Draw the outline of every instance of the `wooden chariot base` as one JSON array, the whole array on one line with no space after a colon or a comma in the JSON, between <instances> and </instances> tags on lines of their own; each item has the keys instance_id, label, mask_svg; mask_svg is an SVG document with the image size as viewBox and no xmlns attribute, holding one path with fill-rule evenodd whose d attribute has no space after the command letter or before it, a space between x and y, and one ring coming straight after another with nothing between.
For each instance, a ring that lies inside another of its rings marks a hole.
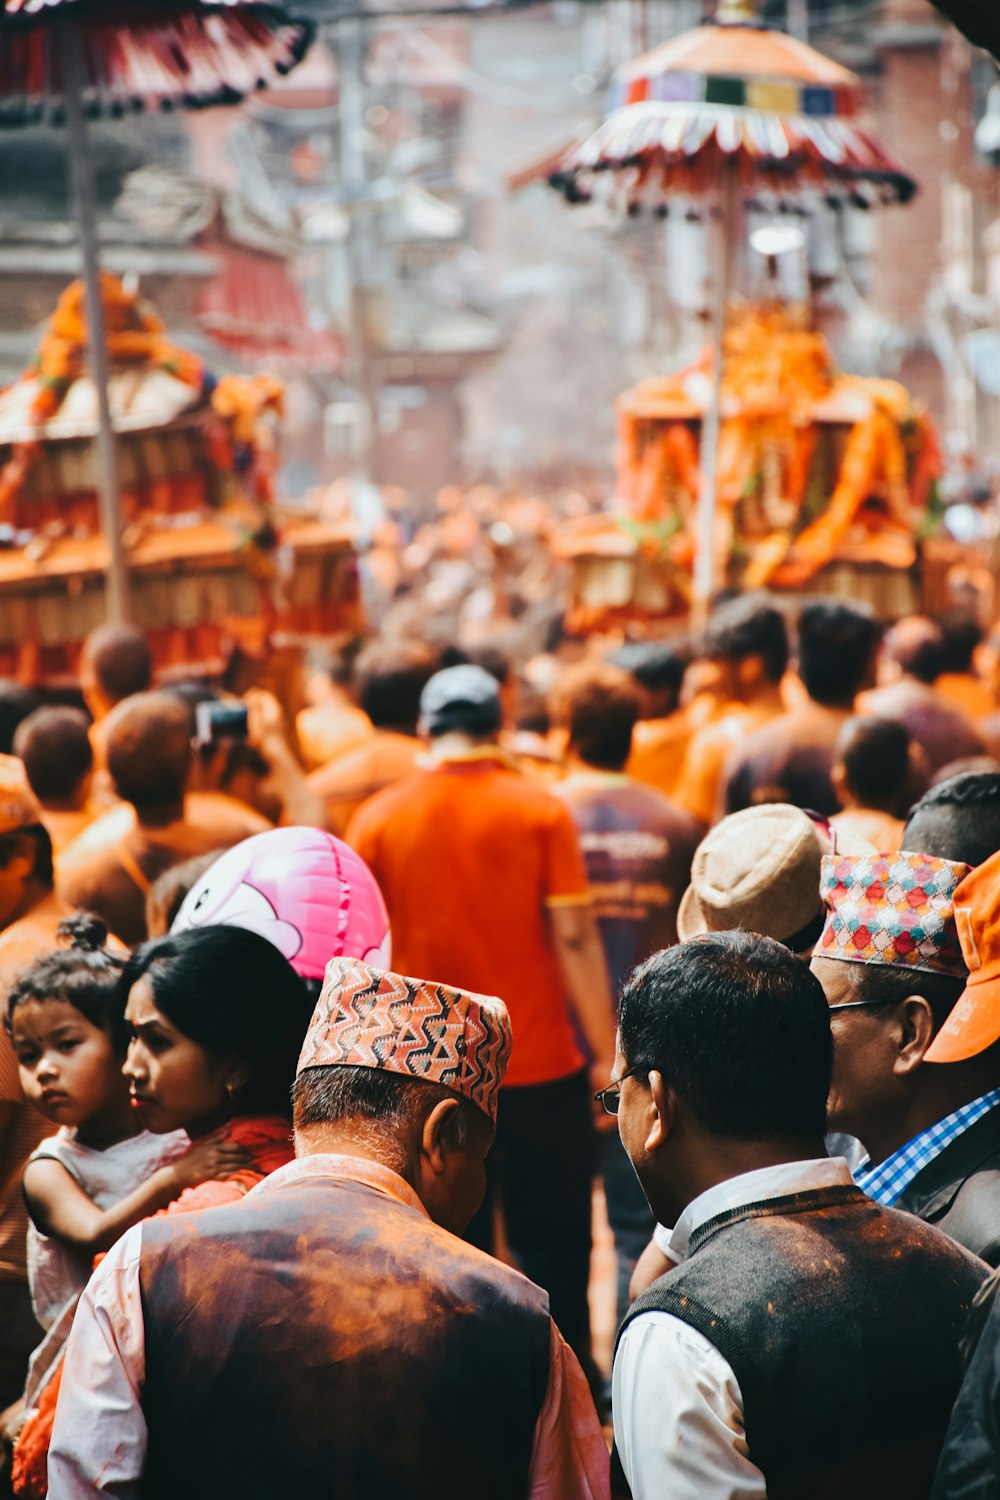
<instances>
[{"instance_id":1,"label":"wooden chariot base","mask_svg":"<svg viewBox=\"0 0 1000 1500\"><path fill-rule=\"evenodd\" d=\"M282 526L279 547L265 553L240 540L222 515L175 530L149 530L128 547L130 622L146 633L160 676L215 673L237 645L252 654L262 655L275 633L313 638L356 634L364 627L359 584L350 528L301 518ZM106 620L104 582L109 553L102 537L63 536L40 546L0 551L0 674L28 684L59 685L75 676L80 649L88 633Z\"/></svg>"},{"instance_id":2,"label":"wooden chariot base","mask_svg":"<svg viewBox=\"0 0 1000 1500\"><path fill-rule=\"evenodd\" d=\"M690 616L690 580L663 561L639 554L613 556L579 553L571 558L571 602L566 629L579 636L623 627L636 636L657 634L665 622L683 630ZM939 613L948 602L948 569L963 560L963 551L957 544L936 540L918 546L916 563L910 568L895 568L880 562L854 560L832 561L798 589L775 591L776 595L791 599L821 596L845 597L870 604L881 619L893 619L916 612Z\"/></svg>"}]
</instances>

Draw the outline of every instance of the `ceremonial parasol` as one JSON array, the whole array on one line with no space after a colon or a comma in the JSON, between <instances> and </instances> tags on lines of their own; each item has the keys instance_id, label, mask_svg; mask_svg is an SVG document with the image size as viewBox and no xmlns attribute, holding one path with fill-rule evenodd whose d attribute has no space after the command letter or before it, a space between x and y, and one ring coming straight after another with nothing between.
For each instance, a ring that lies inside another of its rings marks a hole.
<instances>
[{"instance_id":1,"label":"ceremonial parasol","mask_svg":"<svg viewBox=\"0 0 1000 1500\"><path fill-rule=\"evenodd\" d=\"M706 409L702 431L698 537L694 598L703 613L715 586L715 506L724 323L740 204L770 195L776 206L810 192L864 206L907 201L917 189L914 179L864 130L860 117L864 98L857 76L801 42L756 20L747 0L725 0L715 20L671 40L620 69L612 83L609 113L597 131L570 149L548 173L549 180L572 204L591 200L604 173L632 213L648 207L665 213L673 199L688 197L706 200L716 209L718 225L712 331L714 365L713 396Z\"/></svg>"},{"instance_id":2,"label":"ceremonial parasol","mask_svg":"<svg viewBox=\"0 0 1000 1500\"><path fill-rule=\"evenodd\" d=\"M97 449L102 525L109 552L106 598L108 618L119 621L127 615L127 580L108 388L108 364L99 272L96 218L87 132L88 118L103 114L115 116L150 105L166 108L230 104L295 67L315 35L312 22L287 15L279 5L245 0L2 0L0 19L0 128L48 121L67 126L85 285L89 356L99 418Z\"/></svg>"}]
</instances>

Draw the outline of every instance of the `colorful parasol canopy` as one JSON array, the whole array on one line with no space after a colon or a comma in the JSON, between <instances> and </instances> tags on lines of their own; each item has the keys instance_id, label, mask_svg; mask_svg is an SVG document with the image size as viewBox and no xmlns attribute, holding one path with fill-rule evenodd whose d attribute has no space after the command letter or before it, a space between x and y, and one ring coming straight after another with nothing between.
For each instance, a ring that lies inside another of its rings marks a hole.
<instances>
[{"instance_id":1,"label":"colorful parasol canopy","mask_svg":"<svg viewBox=\"0 0 1000 1500\"><path fill-rule=\"evenodd\" d=\"M609 171L626 175L622 187L633 212L643 207L665 210L672 195L701 196L718 187L721 167L735 167L744 197L768 188L781 197L812 185L831 195L866 204L909 200L918 184L864 128L860 119L864 96L857 76L794 38L755 22L725 22L704 25L665 43L620 69L611 83L609 115L595 133L569 150L547 177L573 203L592 197L598 173Z\"/></svg>"},{"instance_id":2,"label":"colorful parasol canopy","mask_svg":"<svg viewBox=\"0 0 1000 1500\"><path fill-rule=\"evenodd\" d=\"M0 18L0 126L21 126L47 118L61 123L64 117L64 55L58 35L66 24L78 29L84 102L88 115L117 114L149 106L192 108L235 103L245 95L293 69L309 47L316 29L311 21L288 15L280 6L248 0L4 0Z\"/></svg>"}]
</instances>

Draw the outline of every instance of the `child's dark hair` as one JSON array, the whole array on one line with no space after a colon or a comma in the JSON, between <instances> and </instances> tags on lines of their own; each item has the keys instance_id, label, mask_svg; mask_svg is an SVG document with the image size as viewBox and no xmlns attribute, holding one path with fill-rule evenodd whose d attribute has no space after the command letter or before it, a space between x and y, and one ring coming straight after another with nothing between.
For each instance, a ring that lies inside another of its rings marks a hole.
<instances>
[{"instance_id":1,"label":"child's dark hair","mask_svg":"<svg viewBox=\"0 0 1000 1500\"><path fill-rule=\"evenodd\" d=\"M156 1007L176 1028L216 1058L233 1054L245 1060L250 1077L238 1097L240 1113L290 1115L290 1095L299 1052L312 1014L313 999L282 953L260 935L237 926L207 925L149 941L130 955L120 981L120 1004L124 1010L131 989L142 977L147 981Z\"/></svg>"},{"instance_id":2,"label":"child's dark hair","mask_svg":"<svg viewBox=\"0 0 1000 1500\"><path fill-rule=\"evenodd\" d=\"M10 989L3 1022L9 1036L12 1031L12 1016L18 1005L30 1001L63 1001L73 1006L92 1024L109 1033L116 1051L124 1056L129 1041L124 1019L124 1004L118 989L126 957L110 951L105 947L108 931L101 919L89 913L80 913L59 923L58 936L67 945L45 953L17 975Z\"/></svg>"}]
</instances>

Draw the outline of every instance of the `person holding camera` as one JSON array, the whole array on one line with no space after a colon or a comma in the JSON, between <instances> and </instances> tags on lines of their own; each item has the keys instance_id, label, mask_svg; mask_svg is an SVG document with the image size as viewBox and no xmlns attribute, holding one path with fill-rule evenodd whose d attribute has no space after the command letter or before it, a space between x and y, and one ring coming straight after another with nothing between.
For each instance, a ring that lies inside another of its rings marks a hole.
<instances>
[{"instance_id":1,"label":"person holding camera","mask_svg":"<svg viewBox=\"0 0 1000 1500\"><path fill-rule=\"evenodd\" d=\"M313 791L286 733L284 712L276 696L265 690L253 687L239 699L219 699L207 696L195 705L195 761L191 787L200 804L225 804L235 801L253 809L272 824L329 827L323 798Z\"/></svg>"}]
</instances>

